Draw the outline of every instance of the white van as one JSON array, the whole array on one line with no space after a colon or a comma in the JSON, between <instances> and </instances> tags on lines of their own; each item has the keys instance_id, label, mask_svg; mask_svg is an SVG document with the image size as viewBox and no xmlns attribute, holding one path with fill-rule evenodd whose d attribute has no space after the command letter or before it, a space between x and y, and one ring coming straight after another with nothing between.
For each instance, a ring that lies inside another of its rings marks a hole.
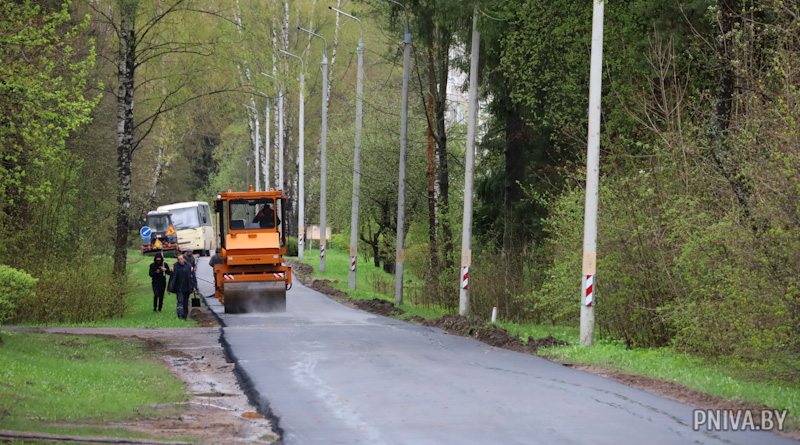
<instances>
[{"instance_id":1,"label":"white van","mask_svg":"<svg viewBox=\"0 0 800 445\"><path fill-rule=\"evenodd\" d=\"M177 232L178 244L181 250L189 248L203 256L209 256L211 251L215 250L216 246L216 237L212 222L209 206L207 202L194 201L171 204L158 207L157 210L162 211L169 212L174 226Z\"/></svg>"}]
</instances>

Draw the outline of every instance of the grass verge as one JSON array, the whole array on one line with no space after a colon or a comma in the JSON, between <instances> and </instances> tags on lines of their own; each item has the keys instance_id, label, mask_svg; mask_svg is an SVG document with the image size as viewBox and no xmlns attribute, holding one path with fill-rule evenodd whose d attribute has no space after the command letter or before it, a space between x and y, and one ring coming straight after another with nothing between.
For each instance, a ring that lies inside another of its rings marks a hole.
<instances>
[{"instance_id":1,"label":"grass verge","mask_svg":"<svg viewBox=\"0 0 800 445\"><path fill-rule=\"evenodd\" d=\"M675 383L706 394L736 401L764 405L770 408L788 410L788 425L795 430L800 426L800 384L776 380L756 380L742 376L740 367L728 364L720 363L678 352L671 348L645 348L627 349L621 342L611 341L600 341L589 347L579 346L575 340L571 345L546 348L539 351L541 355L560 362L567 363L597 366L621 372Z\"/></svg>"},{"instance_id":2,"label":"grass verge","mask_svg":"<svg viewBox=\"0 0 800 445\"><path fill-rule=\"evenodd\" d=\"M579 347L579 331L577 327L498 321L497 325L526 342L528 337L539 338L550 336L569 342L569 346L556 346L539 349L538 354L556 361L579 365L591 365L615 371L674 383L708 395L751 404L765 405L770 408L788 410L788 426L793 429L800 429L800 383L756 378L741 371L741 367L734 363L716 363L706 359L678 352L671 348L646 348L628 349L621 342L605 339L598 340L593 347ZM317 273L318 263L317 251L308 251L303 261L315 269L313 277L331 280L332 286L347 293L351 298L362 299L378 298L393 301L391 296L373 291L372 281L376 278L393 280L393 276L370 264L360 265L356 291L349 290L347 285L349 266L349 257L345 251L329 249L327 253L326 273ZM429 319L436 318L451 312L439 307L419 307L406 302L398 307L406 312L402 317L420 316Z\"/></svg>"},{"instance_id":3,"label":"grass verge","mask_svg":"<svg viewBox=\"0 0 800 445\"><path fill-rule=\"evenodd\" d=\"M176 403L187 399L181 382L162 365L150 358L139 343L92 336L75 336L8 332L3 334L0 349L0 417L0 429L83 435L109 435L121 437L152 437L118 428L104 428L102 424L110 422L176 412Z\"/></svg>"},{"instance_id":4,"label":"grass verge","mask_svg":"<svg viewBox=\"0 0 800 445\"><path fill-rule=\"evenodd\" d=\"M369 262L360 262L355 291L348 288L349 256L347 252L340 250L327 248L326 253L326 273L319 273L319 251L314 249L306 251L302 262L314 268L313 278L331 280L331 286L348 294L351 298L367 300L378 298L394 302L393 296L374 291L373 283L377 280L394 282L394 275L387 273L381 269L375 267ZM415 315L425 318L437 318L448 313L453 313L445 308L437 306L420 306L405 302L397 307L405 311L404 317L410 317ZM411 277L411 282L417 278Z\"/></svg>"},{"instance_id":5,"label":"grass verge","mask_svg":"<svg viewBox=\"0 0 800 445\"><path fill-rule=\"evenodd\" d=\"M123 317L100 320L94 322L57 324L57 326L80 327L135 328L186 328L196 326L196 322L190 319L186 320L179 319L176 314L177 299L175 294L165 292L162 312L153 312L153 296L149 271L149 266L153 260L153 256L144 256L137 250L129 249L127 263L128 276L127 295L127 309ZM171 265L175 262L174 258L165 258L167 264ZM55 324L48 324L49 327Z\"/></svg>"}]
</instances>

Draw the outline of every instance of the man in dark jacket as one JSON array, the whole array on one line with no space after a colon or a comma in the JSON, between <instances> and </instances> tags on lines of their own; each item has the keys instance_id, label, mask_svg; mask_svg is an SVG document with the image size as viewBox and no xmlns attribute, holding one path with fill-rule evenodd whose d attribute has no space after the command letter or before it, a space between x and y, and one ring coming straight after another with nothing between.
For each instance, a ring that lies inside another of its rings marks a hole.
<instances>
[{"instance_id":1,"label":"man in dark jacket","mask_svg":"<svg viewBox=\"0 0 800 445\"><path fill-rule=\"evenodd\" d=\"M195 257L191 248L186 248L183 252L183 256L186 261L191 267L194 273L196 270L197 260Z\"/></svg>"},{"instance_id":2,"label":"man in dark jacket","mask_svg":"<svg viewBox=\"0 0 800 445\"><path fill-rule=\"evenodd\" d=\"M166 275L172 274L169 268L165 263L161 253L157 253L149 269L149 274L152 280L153 298L153 311L162 311L164 294L167 282L166 281Z\"/></svg>"},{"instance_id":3,"label":"man in dark jacket","mask_svg":"<svg viewBox=\"0 0 800 445\"><path fill-rule=\"evenodd\" d=\"M179 255L173 269L174 291L177 295L178 302L177 305L177 313L179 318L187 319L188 314L189 295L197 289L197 283L192 268L183 256Z\"/></svg>"},{"instance_id":4,"label":"man in dark jacket","mask_svg":"<svg viewBox=\"0 0 800 445\"><path fill-rule=\"evenodd\" d=\"M220 248L216 248L215 253L209 260L209 265L215 273L213 273L214 279L215 291L218 290L217 284L217 280L215 266L219 264L223 264L224 262L222 257L220 253Z\"/></svg>"}]
</instances>

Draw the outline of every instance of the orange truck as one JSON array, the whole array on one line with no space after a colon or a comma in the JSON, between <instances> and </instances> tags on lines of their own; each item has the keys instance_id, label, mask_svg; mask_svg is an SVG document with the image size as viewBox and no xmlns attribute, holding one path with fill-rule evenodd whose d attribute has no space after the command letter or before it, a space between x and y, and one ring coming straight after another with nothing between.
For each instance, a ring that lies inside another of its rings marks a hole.
<instances>
[{"instance_id":1,"label":"orange truck","mask_svg":"<svg viewBox=\"0 0 800 445\"><path fill-rule=\"evenodd\" d=\"M215 296L224 305L225 313L262 312L281 312L286 310L286 293L292 286L292 268L284 264L287 242L286 216L287 200L280 189L256 192L251 185L248 192L221 192L214 202L214 209L218 219L220 254L223 262L214 267L216 289Z\"/></svg>"}]
</instances>

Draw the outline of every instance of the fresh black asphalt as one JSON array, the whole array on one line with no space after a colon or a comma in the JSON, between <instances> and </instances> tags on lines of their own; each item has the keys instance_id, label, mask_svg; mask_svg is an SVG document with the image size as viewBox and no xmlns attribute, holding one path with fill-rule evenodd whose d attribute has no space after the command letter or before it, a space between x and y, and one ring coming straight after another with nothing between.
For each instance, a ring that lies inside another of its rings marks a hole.
<instances>
[{"instance_id":1,"label":"fresh black asphalt","mask_svg":"<svg viewBox=\"0 0 800 445\"><path fill-rule=\"evenodd\" d=\"M769 432L724 432L692 431L692 407L589 373L573 369L533 356L492 347L472 339L449 335L439 329L420 326L352 309L296 282L287 296L287 312L266 314L226 314L213 297L206 300L224 322L223 336L242 371L258 396L268 403L287 444L588 444L775 444L795 442ZM204 258L199 267L203 295L212 295L211 270Z\"/></svg>"}]
</instances>

